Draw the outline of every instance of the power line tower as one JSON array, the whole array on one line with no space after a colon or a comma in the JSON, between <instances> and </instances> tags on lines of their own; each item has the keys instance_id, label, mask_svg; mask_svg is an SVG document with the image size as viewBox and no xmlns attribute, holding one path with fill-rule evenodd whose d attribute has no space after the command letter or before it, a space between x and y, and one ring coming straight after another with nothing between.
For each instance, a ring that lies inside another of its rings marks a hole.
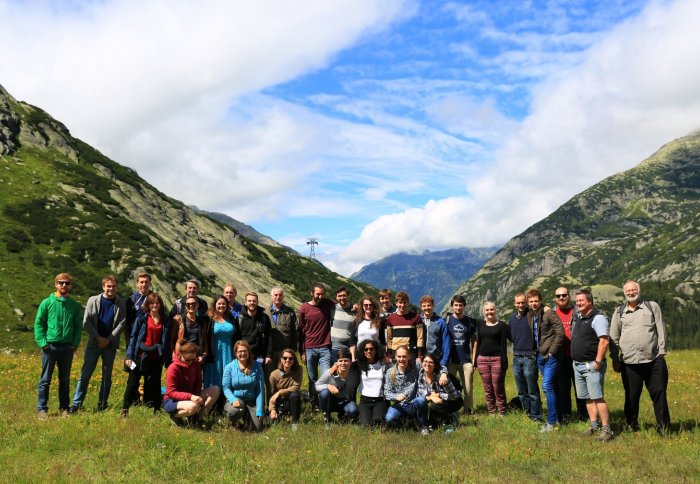
<instances>
[{"instance_id":1,"label":"power line tower","mask_svg":"<svg viewBox=\"0 0 700 484\"><path fill-rule=\"evenodd\" d=\"M319 244L317 238L308 238L307 243L310 247L310 252L309 257L313 259L316 259L315 250L315 246Z\"/></svg>"}]
</instances>

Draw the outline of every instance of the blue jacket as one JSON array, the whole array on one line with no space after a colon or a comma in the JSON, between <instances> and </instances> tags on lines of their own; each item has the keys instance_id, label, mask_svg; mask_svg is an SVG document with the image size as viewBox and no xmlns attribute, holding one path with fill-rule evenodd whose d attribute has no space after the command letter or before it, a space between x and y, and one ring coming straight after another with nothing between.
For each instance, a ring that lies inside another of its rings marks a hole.
<instances>
[{"instance_id":1,"label":"blue jacket","mask_svg":"<svg viewBox=\"0 0 700 484\"><path fill-rule=\"evenodd\" d=\"M445 367L450 360L451 344L451 337L444 319L433 313L429 319L421 314L422 321L426 328L426 353L431 353L438 358L441 366ZM430 324L425 324L428 320Z\"/></svg>"},{"instance_id":2,"label":"blue jacket","mask_svg":"<svg viewBox=\"0 0 700 484\"><path fill-rule=\"evenodd\" d=\"M164 317L162 321L163 327L163 331L160 344L154 347L148 347L143 344L146 338L148 313L140 313L137 317L132 330L126 352L125 359L136 360L139 350L143 350L143 357L154 351L158 352L165 367L170 365L172 358L172 350L169 343L170 339L169 337L170 321L168 317Z\"/></svg>"},{"instance_id":3,"label":"blue jacket","mask_svg":"<svg viewBox=\"0 0 700 484\"><path fill-rule=\"evenodd\" d=\"M256 401L256 416L260 417L264 415L264 396L265 392L264 379L264 373L261 365L256 360L251 369L251 373L247 375L241 371L237 360L234 360L226 366L224 370L222 385L227 402L233 403L236 400L240 400L246 404Z\"/></svg>"}]
</instances>

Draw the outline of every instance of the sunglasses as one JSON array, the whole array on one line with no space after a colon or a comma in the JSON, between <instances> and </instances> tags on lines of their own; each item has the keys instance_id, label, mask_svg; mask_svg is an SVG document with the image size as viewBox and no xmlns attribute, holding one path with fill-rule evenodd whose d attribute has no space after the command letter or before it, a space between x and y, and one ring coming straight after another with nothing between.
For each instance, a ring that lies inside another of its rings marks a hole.
<instances>
[{"instance_id":1,"label":"sunglasses","mask_svg":"<svg viewBox=\"0 0 700 484\"><path fill-rule=\"evenodd\" d=\"M186 302L185 307L190 308L196 307L199 304L196 302L192 303L187 303Z\"/></svg>"},{"instance_id":2,"label":"sunglasses","mask_svg":"<svg viewBox=\"0 0 700 484\"><path fill-rule=\"evenodd\" d=\"M373 347L367 347L363 349L363 352L374 352L375 350L375 348Z\"/></svg>"},{"instance_id":3,"label":"sunglasses","mask_svg":"<svg viewBox=\"0 0 700 484\"><path fill-rule=\"evenodd\" d=\"M69 286L71 285L71 281L58 281L57 284L63 286Z\"/></svg>"},{"instance_id":4,"label":"sunglasses","mask_svg":"<svg viewBox=\"0 0 700 484\"><path fill-rule=\"evenodd\" d=\"M568 294L557 294L554 296L558 299L563 299L568 297Z\"/></svg>"},{"instance_id":5,"label":"sunglasses","mask_svg":"<svg viewBox=\"0 0 700 484\"><path fill-rule=\"evenodd\" d=\"M283 356L282 358L281 356L281 360L286 361L291 361L295 358L291 357L287 357Z\"/></svg>"}]
</instances>

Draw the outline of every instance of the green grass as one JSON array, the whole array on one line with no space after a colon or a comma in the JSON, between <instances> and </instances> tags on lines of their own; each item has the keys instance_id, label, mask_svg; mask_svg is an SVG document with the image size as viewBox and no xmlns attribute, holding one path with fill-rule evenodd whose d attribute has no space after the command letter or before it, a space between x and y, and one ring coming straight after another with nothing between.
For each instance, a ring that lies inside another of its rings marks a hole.
<instances>
[{"instance_id":1,"label":"green grass","mask_svg":"<svg viewBox=\"0 0 700 484\"><path fill-rule=\"evenodd\" d=\"M118 481L235 481L268 482L402 480L407 482L460 481L619 481L697 481L700 468L700 351L678 351L668 356L670 370L669 401L675 431L664 439L656 435L650 399L643 394L641 415L642 431L635 434L621 432L623 392L619 376L610 372L605 386L617 439L603 445L578 434L586 428L584 423L567 424L555 433L544 435L520 413L510 413L505 420L485 416L481 380L475 375L475 399L479 413L474 417L462 417L461 425L453 436L437 432L425 438L412 431L396 432L367 431L355 426L336 426L326 432L318 415L305 413L298 431L293 433L287 425L271 428L260 434L243 433L217 425L209 432L173 428L165 415L154 416L146 408L133 408L128 419L119 419L118 409L125 386L125 373L116 370L110 410L103 413L93 411L99 380L92 381L86 402L86 410L67 419L57 418L57 381L53 383L50 396L51 418L46 422L37 422L35 409L40 360L38 353L0 353L0 456L6 481L75 481L79 479ZM73 366L71 388L73 392L82 358L78 355ZM507 378L508 397L515 395L510 371Z\"/></svg>"}]
</instances>

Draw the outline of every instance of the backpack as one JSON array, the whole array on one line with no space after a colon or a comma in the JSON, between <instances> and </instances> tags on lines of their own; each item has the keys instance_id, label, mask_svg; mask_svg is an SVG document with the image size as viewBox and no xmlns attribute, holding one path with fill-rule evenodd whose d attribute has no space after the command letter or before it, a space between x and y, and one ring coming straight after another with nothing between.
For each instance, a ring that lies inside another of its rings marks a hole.
<instances>
[{"instance_id":1,"label":"backpack","mask_svg":"<svg viewBox=\"0 0 700 484\"><path fill-rule=\"evenodd\" d=\"M652 316L652 324L655 323L655 316L650 304L646 301L645 300L641 301L640 306L644 308L645 307L651 312ZM624 313L627 306L627 304L622 304L618 309L617 311L620 318L622 317Z\"/></svg>"}]
</instances>

